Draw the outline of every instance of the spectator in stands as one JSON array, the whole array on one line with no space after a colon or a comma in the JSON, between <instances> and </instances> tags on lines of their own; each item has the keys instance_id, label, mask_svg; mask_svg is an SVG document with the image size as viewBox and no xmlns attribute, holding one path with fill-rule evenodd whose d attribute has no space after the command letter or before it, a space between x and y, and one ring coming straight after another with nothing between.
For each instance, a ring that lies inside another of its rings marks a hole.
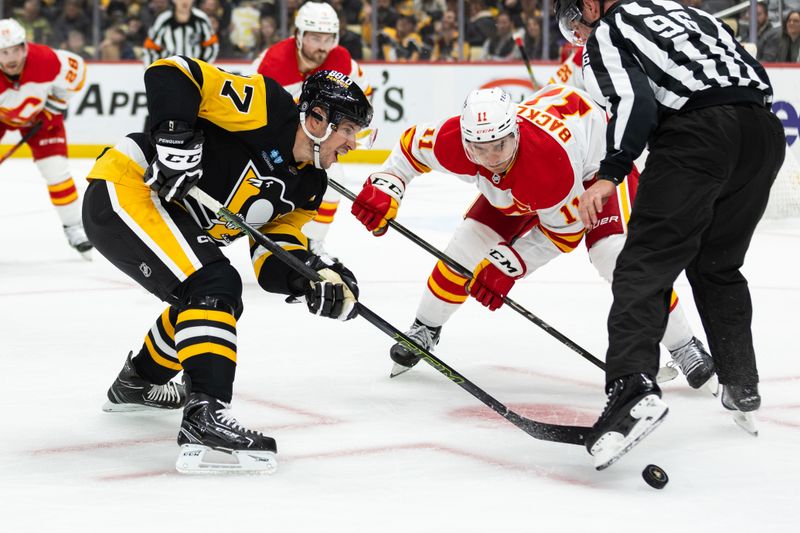
<instances>
[{"instance_id":1,"label":"spectator in stands","mask_svg":"<svg viewBox=\"0 0 800 533\"><path fill-rule=\"evenodd\" d=\"M128 16L128 3L120 0L113 0L106 5L104 14L103 27L107 28L116 25L123 25Z\"/></svg>"},{"instance_id":2,"label":"spectator in stands","mask_svg":"<svg viewBox=\"0 0 800 533\"><path fill-rule=\"evenodd\" d=\"M359 61L363 59L363 50L364 44L361 35L348 29L347 24L347 20L344 11L338 11L339 23L339 45L347 49L353 59Z\"/></svg>"},{"instance_id":3,"label":"spectator in stands","mask_svg":"<svg viewBox=\"0 0 800 533\"><path fill-rule=\"evenodd\" d=\"M385 28L395 28L399 14L393 5L392 0L377 0L378 13L377 16L378 29L381 30Z\"/></svg>"},{"instance_id":4,"label":"spectator in stands","mask_svg":"<svg viewBox=\"0 0 800 533\"><path fill-rule=\"evenodd\" d=\"M723 10L733 6L741 2L739 0L701 0L701 4L699 8L711 14L715 14ZM690 7L698 7L693 5Z\"/></svg>"},{"instance_id":5,"label":"spectator in stands","mask_svg":"<svg viewBox=\"0 0 800 533\"><path fill-rule=\"evenodd\" d=\"M380 58L388 61L407 62L417 61L425 55L427 55L420 36L414 30L416 21L413 16L405 15L399 15L394 28L384 28L378 37L380 48Z\"/></svg>"},{"instance_id":6,"label":"spectator in stands","mask_svg":"<svg viewBox=\"0 0 800 533\"><path fill-rule=\"evenodd\" d=\"M437 21L441 19L447 9L445 0L414 0L415 10L421 13L425 13L430 16L433 21Z\"/></svg>"},{"instance_id":7,"label":"spectator in stands","mask_svg":"<svg viewBox=\"0 0 800 533\"><path fill-rule=\"evenodd\" d=\"M222 28L221 21L216 15L208 15L207 17L212 30L218 36L218 41L219 51L217 56L220 58L232 58L241 57L230 40L230 33Z\"/></svg>"},{"instance_id":8,"label":"spectator in stands","mask_svg":"<svg viewBox=\"0 0 800 533\"><path fill-rule=\"evenodd\" d=\"M481 59L493 61L504 61L513 59L516 52L516 47L513 34L514 28L510 17L508 13L502 12L496 18L495 24L496 30L495 35L486 40L484 44Z\"/></svg>"},{"instance_id":9,"label":"spectator in stands","mask_svg":"<svg viewBox=\"0 0 800 533\"><path fill-rule=\"evenodd\" d=\"M144 27L149 28L152 26L156 18L162 13L166 11L170 8L170 0L149 0L146 6L141 9L139 17L142 21Z\"/></svg>"},{"instance_id":10,"label":"spectator in stands","mask_svg":"<svg viewBox=\"0 0 800 533\"><path fill-rule=\"evenodd\" d=\"M142 44L146 38L147 34L147 30L144 26L140 18L134 15L129 15L125 22L126 40L134 49L141 48ZM137 56L141 56L141 49L137 55Z\"/></svg>"},{"instance_id":11,"label":"spectator in stands","mask_svg":"<svg viewBox=\"0 0 800 533\"><path fill-rule=\"evenodd\" d=\"M232 12L235 3L228 0L200 0L197 4L198 8L210 17L216 17L221 28L228 28L231 22ZM261 14L275 14L274 4L264 3L261 8Z\"/></svg>"},{"instance_id":12,"label":"spectator in stands","mask_svg":"<svg viewBox=\"0 0 800 533\"><path fill-rule=\"evenodd\" d=\"M782 62L791 62L800 63L800 10L791 10L785 18L782 28L782 33L778 51L777 61Z\"/></svg>"},{"instance_id":13,"label":"spectator in stands","mask_svg":"<svg viewBox=\"0 0 800 533\"><path fill-rule=\"evenodd\" d=\"M271 15L265 15L261 13L259 31L257 35L257 42L253 50L253 54L251 58L254 59L260 52L265 50L276 43L281 40L279 35L276 18Z\"/></svg>"},{"instance_id":14,"label":"spectator in stands","mask_svg":"<svg viewBox=\"0 0 800 533\"><path fill-rule=\"evenodd\" d=\"M260 13L252 1L244 1L234 7L231 13L231 23L228 27L228 34L231 41L234 46L234 51L237 57L248 57L252 58L254 53L260 52L262 50L254 50L260 28Z\"/></svg>"},{"instance_id":15,"label":"spectator in stands","mask_svg":"<svg viewBox=\"0 0 800 533\"><path fill-rule=\"evenodd\" d=\"M55 45L52 41L53 30L50 23L42 14L41 4L40 0L26 0L15 18L25 30L28 41L48 45Z\"/></svg>"},{"instance_id":16,"label":"spectator in stands","mask_svg":"<svg viewBox=\"0 0 800 533\"><path fill-rule=\"evenodd\" d=\"M524 27L523 12L523 2L520 0L499 0L497 3L498 8L509 15L514 26L514 27L519 28ZM539 8L537 6L535 15L538 15Z\"/></svg>"},{"instance_id":17,"label":"spectator in stands","mask_svg":"<svg viewBox=\"0 0 800 533\"><path fill-rule=\"evenodd\" d=\"M84 59L93 59L93 52L87 47L85 34L78 30L70 30L67 35L66 43L64 49L77 55Z\"/></svg>"},{"instance_id":18,"label":"spectator in stands","mask_svg":"<svg viewBox=\"0 0 800 533\"><path fill-rule=\"evenodd\" d=\"M133 49L126 41L126 34L120 25L114 25L106 30L104 34L105 38L99 45L99 59L111 61L137 59Z\"/></svg>"},{"instance_id":19,"label":"spectator in stands","mask_svg":"<svg viewBox=\"0 0 800 533\"><path fill-rule=\"evenodd\" d=\"M73 30L80 31L86 38L92 33L92 23L89 17L83 10L83 4L81 0L66 0L61 13L53 24L53 42L56 47L62 47L66 44L68 33Z\"/></svg>"},{"instance_id":20,"label":"spectator in stands","mask_svg":"<svg viewBox=\"0 0 800 533\"><path fill-rule=\"evenodd\" d=\"M549 59L557 57L558 53L558 48L555 42L551 41L547 47L544 46L541 18L536 16L528 16L525 25L525 33L523 37L523 47L525 51L530 59ZM515 48L514 59L521 59L521 54L518 48ZM544 51L546 55L542 55Z\"/></svg>"},{"instance_id":21,"label":"spectator in stands","mask_svg":"<svg viewBox=\"0 0 800 533\"><path fill-rule=\"evenodd\" d=\"M441 20L434 23L433 49L431 56L431 61L456 61L460 59L458 48L458 29L456 13L452 10L448 10L444 12ZM470 45L464 40L462 55L463 60L470 60Z\"/></svg>"},{"instance_id":22,"label":"spectator in stands","mask_svg":"<svg viewBox=\"0 0 800 533\"><path fill-rule=\"evenodd\" d=\"M471 47L481 47L487 40L495 35L495 24L492 12L487 8L484 0L469 0L468 7L469 19L465 26L465 37Z\"/></svg>"},{"instance_id":23,"label":"spectator in stands","mask_svg":"<svg viewBox=\"0 0 800 533\"><path fill-rule=\"evenodd\" d=\"M756 6L757 22L757 54L756 59L762 62L773 62L777 60L780 41L781 32L780 28L773 27L768 17L767 3L759 1ZM745 38L749 36L749 31L742 36Z\"/></svg>"}]
</instances>

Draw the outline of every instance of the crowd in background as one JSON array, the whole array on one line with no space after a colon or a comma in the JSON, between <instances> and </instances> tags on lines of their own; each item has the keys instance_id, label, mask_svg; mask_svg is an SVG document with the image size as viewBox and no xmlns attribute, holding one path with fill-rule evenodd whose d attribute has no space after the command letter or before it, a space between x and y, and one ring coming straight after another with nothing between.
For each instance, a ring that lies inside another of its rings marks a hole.
<instances>
[{"instance_id":1,"label":"crowd in background","mask_svg":"<svg viewBox=\"0 0 800 533\"><path fill-rule=\"evenodd\" d=\"M443 61L468 60L499 61L521 59L520 51L514 42L514 36L521 36L528 56L537 59L559 59L563 54L564 41L553 20L548 32L543 31L542 0L465 0L465 18L463 46L460 50L456 0L377 0L377 51L373 56L370 46L372 34L372 4L363 0L328 0L340 15L340 44L349 50L354 59L378 59L390 61ZM99 0L99 28L95 29L93 21L94 0L1 0L3 17L13 16L24 26L31 41L69 50L89 59L113 60L142 59L149 29L158 15L172 8L170 0ZM202 11L217 34L219 45L218 59L252 59L277 41L288 36L280 34L280 4L275 0L194 0L194 7ZM783 11L779 14L777 0L758 4L758 59L765 62L800 62L800 0L783 0ZM685 4L714 14L737 4L741 0L680 0ZM724 19L742 40L749 40L749 8ZM288 11L287 34L292 32L291 21L303 0L285 0Z\"/></svg>"}]
</instances>

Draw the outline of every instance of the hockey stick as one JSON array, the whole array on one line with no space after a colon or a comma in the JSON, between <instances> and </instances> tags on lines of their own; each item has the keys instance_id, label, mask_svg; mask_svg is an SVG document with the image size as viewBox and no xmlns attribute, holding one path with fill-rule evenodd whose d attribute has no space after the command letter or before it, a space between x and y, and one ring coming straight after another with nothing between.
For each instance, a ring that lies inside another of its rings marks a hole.
<instances>
[{"instance_id":1,"label":"hockey stick","mask_svg":"<svg viewBox=\"0 0 800 533\"><path fill-rule=\"evenodd\" d=\"M12 148L7 151L4 155L0 156L0 165L4 162L9 158L25 143L34 135L37 133L42 126L43 123L40 121L34 124L22 137Z\"/></svg>"},{"instance_id":2,"label":"hockey stick","mask_svg":"<svg viewBox=\"0 0 800 533\"><path fill-rule=\"evenodd\" d=\"M513 411L428 351L419 346L415 342L360 302L356 302L356 306L361 316L388 336L404 345L446 377L510 422L536 439L569 444L583 445L591 428L587 427L552 424L526 418ZM309 280L317 281L321 280L319 273L307 265L246 222L241 215L232 212L199 188L195 187L188 194L200 203L245 233L256 242L274 254L277 258Z\"/></svg>"},{"instance_id":3,"label":"hockey stick","mask_svg":"<svg viewBox=\"0 0 800 533\"><path fill-rule=\"evenodd\" d=\"M605 364L586 350L575 343L557 330L510 298L505 296L502 301L515 311L530 321L599 368L605 371ZM472 272L436 248L420 237L392 219L387 222L390 226L446 264L460 275L469 279L472 279ZM356 198L352 192L334 180L329 177L328 182L331 187L352 201Z\"/></svg>"},{"instance_id":4,"label":"hockey stick","mask_svg":"<svg viewBox=\"0 0 800 533\"><path fill-rule=\"evenodd\" d=\"M520 52L528 72L534 90L538 90L541 86L537 82L534 75L530 60L526 51L521 36L517 35L514 40Z\"/></svg>"}]
</instances>

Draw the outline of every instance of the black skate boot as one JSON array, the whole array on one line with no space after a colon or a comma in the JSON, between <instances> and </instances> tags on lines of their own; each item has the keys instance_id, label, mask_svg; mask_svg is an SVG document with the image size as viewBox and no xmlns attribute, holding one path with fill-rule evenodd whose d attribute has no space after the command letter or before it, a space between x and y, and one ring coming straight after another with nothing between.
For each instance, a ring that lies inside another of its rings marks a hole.
<instances>
[{"instance_id":1,"label":"black skate boot","mask_svg":"<svg viewBox=\"0 0 800 533\"><path fill-rule=\"evenodd\" d=\"M391 372L390 377L395 377L409 370L419 362L420 358L417 354L416 348L402 341L391 347L390 352L390 356L394 363L395 363ZM410 329L404 333L421 347L429 351L433 349L439 342L442 326L434 327L430 327L415 319Z\"/></svg>"},{"instance_id":2,"label":"black skate boot","mask_svg":"<svg viewBox=\"0 0 800 533\"><path fill-rule=\"evenodd\" d=\"M186 394L183 385L175 382L169 382L163 385L154 384L141 377L137 372L132 363L132 352L130 352L122 369L118 376L107 392L108 401L103 406L104 411L111 412L140 411L150 409L164 409L168 410L181 408L185 404Z\"/></svg>"},{"instance_id":3,"label":"black skate boot","mask_svg":"<svg viewBox=\"0 0 800 533\"><path fill-rule=\"evenodd\" d=\"M755 415L761 404L761 398L759 393L757 384L745 385L741 385L723 384L722 389L721 403L724 407L733 412L734 421L747 432L754 436L758 436L758 432Z\"/></svg>"},{"instance_id":4,"label":"black skate boot","mask_svg":"<svg viewBox=\"0 0 800 533\"><path fill-rule=\"evenodd\" d=\"M670 351L671 356L675 364L679 366L689 385L694 389L698 389L704 386L713 394L717 396L718 383L712 358L705 348L701 341L694 337L685 345L675 350Z\"/></svg>"},{"instance_id":5,"label":"black skate boot","mask_svg":"<svg viewBox=\"0 0 800 533\"><path fill-rule=\"evenodd\" d=\"M621 376L609 383L606 388L608 398L604 411L594 425L592 435L587 439L586 448L593 457L596 470L602 470L613 464L658 426L662 422L668 411L668 407L661 399L661 390L650 375L642 373Z\"/></svg>"},{"instance_id":6,"label":"black skate boot","mask_svg":"<svg viewBox=\"0 0 800 533\"><path fill-rule=\"evenodd\" d=\"M241 426L229 413L230 405L206 394L190 392L177 440L181 448L176 464L177 470L182 473L225 473L229 472L262 473L272 473L277 469L276 452L276 441L256 431L249 430ZM237 463L224 462L218 463L204 461L206 453L215 450L229 454L237 459Z\"/></svg>"}]
</instances>

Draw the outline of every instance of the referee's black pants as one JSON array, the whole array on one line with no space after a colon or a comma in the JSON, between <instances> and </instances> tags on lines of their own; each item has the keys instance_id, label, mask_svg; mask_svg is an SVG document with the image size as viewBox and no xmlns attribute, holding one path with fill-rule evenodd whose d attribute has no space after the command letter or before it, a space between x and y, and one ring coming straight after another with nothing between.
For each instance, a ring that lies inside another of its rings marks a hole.
<instances>
[{"instance_id":1,"label":"referee's black pants","mask_svg":"<svg viewBox=\"0 0 800 533\"><path fill-rule=\"evenodd\" d=\"M750 104L709 107L677 114L662 120L650 141L650 151L633 206L626 243L617 260L612 286L614 300L608 318L609 342L606 377L608 381L631 373L646 372L655 377L659 366L659 342L666 328L671 291L676 278L685 269L705 331L720 382L726 384L753 384L758 380L751 330L752 307L747 282L740 270L757 224L765 211L771 186L784 159L786 145L782 126L776 116L765 108Z\"/></svg>"}]
</instances>

